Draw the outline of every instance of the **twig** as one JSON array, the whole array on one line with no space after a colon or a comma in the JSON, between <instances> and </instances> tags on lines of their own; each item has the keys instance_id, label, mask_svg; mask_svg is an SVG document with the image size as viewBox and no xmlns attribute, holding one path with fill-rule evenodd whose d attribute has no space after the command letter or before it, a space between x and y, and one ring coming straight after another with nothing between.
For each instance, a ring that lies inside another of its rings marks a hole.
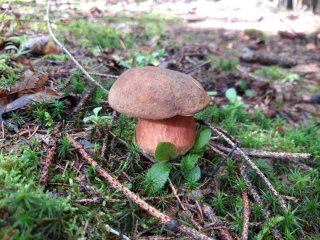
<instances>
[{"instance_id":1,"label":"twig","mask_svg":"<svg viewBox=\"0 0 320 240\"><path fill-rule=\"evenodd\" d=\"M47 5L46 19L47 23L48 30L50 35L54 41L69 57L83 73L92 83L99 87L107 93L108 93L108 90L103 87L103 86L90 76L90 75L81 65L72 55L64 46L55 36L52 30L50 22L50 8L51 0L48 0Z\"/></svg>"},{"instance_id":2,"label":"twig","mask_svg":"<svg viewBox=\"0 0 320 240\"><path fill-rule=\"evenodd\" d=\"M114 75L110 74L106 74L93 72L89 72L89 74L98 76L105 77L109 78L118 79L119 76Z\"/></svg>"},{"instance_id":3,"label":"twig","mask_svg":"<svg viewBox=\"0 0 320 240\"><path fill-rule=\"evenodd\" d=\"M247 192L244 191L242 194L243 206L243 224L242 235L241 240L247 240L248 238L249 221L250 213L249 202Z\"/></svg>"},{"instance_id":4,"label":"twig","mask_svg":"<svg viewBox=\"0 0 320 240\"><path fill-rule=\"evenodd\" d=\"M233 240L233 238L230 234L226 228L225 224L220 220L217 218L214 211L210 205L206 203L203 203L202 206L203 212L207 219L208 218L214 226L217 225L222 226L222 227L218 229L220 236L223 240Z\"/></svg>"},{"instance_id":5,"label":"twig","mask_svg":"<svg viewBox=\"0 0 320 240\"><path fill-rule=\"evenodd\" d=\"M254 149L244 149L246 148L242 149L245 154L252 157L265 158L275 158L280 159L289 160L293 158L296 159L307 160L311 158L312 156L312 154L306 153L299 153L279 152L274 152L262 150ZM213 146L217 148L226 152L232 151L231 150L231 149L218 144L213 144ZM236 152L234 155L240 155L240 154Z\"/></svg>"},{"instance_id":6,"label":"twig","mask_svg":"<svg viewBox=\"0 0 320 240\"><path fill-rule=\"evenodd\" d=\"M94 89L91 89L81 97L81 99L77 105L72 111L73 114L79 114L81 109L87 100L92 96L95 91L95 87Z\"/></svg>"},{"instance_id":7,"label":"twig","mask_svg":"<svg viewBox=\"0 0 320 240\"><path fill-rule=\"evenodd\" d=\"M225 157L224 155L224 157L216 167L213 172L214 173L210 173L210 176L213 177L217 174L221 167L222 166L223 166L228 158L232 156L232 155L236 150L238 148L238 144L236 143L233 147L228 153Z\"/></svg>"},{"instance_id":8,"label":"twig","mask_svg":"<svg viewBox=\"0 0 320 240\"><path fill-rule=\"evenodd\" d=\"M250 194L253 198L255 202L257 202L260 206L262 210L263 215L266 220L270 219L271 215L270 211L264 208L263 200L247 176L246 167L243 163L240 168L240 174L243 178L245 182ZM282 237L280 232L275 228L273 230L272 228L272 233L276 240L283 240L283 237Z\"/></svg>"},{"instance_id":9,"label":"twig","mask_svg":"<svg viewBox=\"0 0 320 240\"><path fill-rule=\"evenodd\" d=\"M187 70L183 73L188 74L189 74L202 67L210 63L212 61L209 60L204 62L200 64L199 64L192 68L188 70Z\"/></svg>"},{"instance_id":10,"label":"twig","mask_svg":"<svg viewBox=\"0 0 320 240\"><path fill-rule=\"evenodd\" d=\"M39 124L38 126L36 126L35 130L33 132L27 139L29 140L30 139L35 135L39 128Z\"/></svg>"},{"instance_id":11,"label":"twig","mask_svg":"<svg viewBox=\"0 0 320 240\"><path fill-rule=\"evenodd\" d=\"M248 156L262 158L272 158L276 159L277 158L295 165L304 170L309 170L313 168L303 163L297 161L289 157L295 157L306 160L313 155L309 154L301 153L296 153L276 152L271 152L262 150L250 149L242 149ZM211 144L210 148L214 151L216 152L220 155L222 155L220 150L222 150L226 152L228 152L232 149L219 145L220 144ZM234 153L235 158L240 156L238 153Z\"/></svg>"},{"instance_id":12,"label":"twig","mask_svg":"<svg viewBox=\"0 0 320 240\"><path fill-rule=\"evenodd\" d=\"M120 233L112 228L107 224L105 224L105 226L106 230L122 238L122 239L129 240L130 240L128 237Z\"/></svg>"},{"instance_id":13,"label":"twig","mask_svg":"<svg viewBox=\"0 0 320 240\"><path fill-rule=\"evenodd\" d=\"M178 201L180 205L183 210L187 210L187 209L183 204L181 201L180 197L179 197L175 188L173 184L170 179L168 179L169 185L171 189L173 194Z\"/></svg>"},{"instance_id":14,"label":"twig","mask_svg":"<svg viewBox=\"0 0 320 240\"><path fill-rule=\"evenodd\" d=\"M71 136L67 134L67 138L71 143L74 148L78 151L85 160L95 168L98 175L104 179L115 189L119 190L129 198L141 208L157 219L163 224L165 225L168 230L176 231L187 234L195 239L202 240L211 240L213 239L204 234L194 229L188 227L184 225L179 225L178 221L164 214L143 200L134 193L127 188L123 186L120 182L110 175L108 172L101 168L99 166L88 154L81 145L76 142Z\"/></svg>"},{"instance_id":15,"label":"twig","mask_svg":"<svg viewBox=\"0 0 320 240\"><path fill-rule=\"evenodd\" d=\"M202 228L193 218L192 214L184 205L180 199L174 186L170 179L168 179L169 185L173 193L173 194L178 201L183 211L188 214L188 219L194 227L195 227L199 230L203 229Z\"/></svg>"},{"instance_id":16,"label":"twig","mask_svg":"<svg viewBox=\"0 0 320 240\"><path fill-rule=\"evenodd\" d=\"M101 158L104 158L107 147L108 140L109 138L109 134L106 134L105 138L103 140L103 144L101 150L101 155L100 153ZM114 111L113 110L112 117L107 128L108 133L110 130L111 132L112 126L113 128L113 123L116 117L117 113L118 112Z\"/></svg>"},{"instance_id":17,"label":"twig","mask_svg":"<svg viewBox=\"0 0 320 240\"><path fill-rule=\"evenodd\" d=\"M238 147L236 150L243 159L249 164L252 169L254 169L257 174L261 177L265 184L277 198L283 210L287 210L286 202L285 201L282 197L276 190L265 175L250 158ZM208 127L212 129L215 133L221 137L232 146L234 146L235 143L227 136L221 131L217 128L207 123L205 123Z\"/></svg>"},{"instance_id":18,"label":"twig","mask_svg":"<svg viewBox=\"0 0 320 240\"><path fill-rule=\"evenodd\" d=\"M59 130L61 126L61 122L60 124L59 122L55 128L54 132L51 137L48 148L49 150L46 158L42 167L39 182L40 185L45 186L47 183L49 175L49 170L52 164L52 162L54 158L57 146L57 137L56 135Z\"/></svg>"}]
</instances>

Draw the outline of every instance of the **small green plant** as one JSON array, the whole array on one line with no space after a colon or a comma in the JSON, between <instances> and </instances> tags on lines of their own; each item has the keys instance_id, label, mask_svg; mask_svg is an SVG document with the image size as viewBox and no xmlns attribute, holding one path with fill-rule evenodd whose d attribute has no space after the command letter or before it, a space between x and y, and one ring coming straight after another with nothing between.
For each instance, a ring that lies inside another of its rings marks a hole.
<instances>
[{"instance_id":1,"label":"small green plant","mask_svg":"<svg viewBox=\"0 0 320 240\"><path fill-rule=\"evenodd\" d=\"M45 112L44 115L45 121L45 125L48 131L48 133L49 133L53 132L54 128L54 122L49 112Z\"/></svg>"},{"instance_id":2,"label":"small green plant","mask_svg":"<svg viewBox=\"0 0 320 240\"><path fill-rule=\"evenodd\" d=\"M219 66L221 71L230 71L232 73L236 73L237 67L237 62L233 60L229 60L222 58L219 61Z\"/></svg>"},{"instance_id":3,"label":"small green plant","mask_svg":"<svg viewBox=\"0 0 320 240\"><path fill-rule=\"evenodd\" d=\"M78 93L83 93L85 90L85 86L82 79L82 75L80 71L77 71L72 74L71 81L70 80L71 85L75 90Z\"/></svg>"},{"instance_id":4,"label":"small green plant","mask_svg":"<svg viewBox=\"0 0 320 240\"><path fill-rule=\"evenodd\" d=\"M259 76L266 77L272 80L277 81L281 81L286 82L284 81L293 82L298 81L300 78L298 74L294 73L282 68L274 66L269 66L271 67L264 67L255 71L254 74L258 75Z\"/></svg>"},{"instance_id":5,"label":"small green plant","mask_svg":"<svg viewBox=\"0 0 320 240\"><path fill-rule=\"evenodd\" d=\"M258 234L255 239L258 240L262 240L266 234L270 233L271 229L275 227L278 224L284 220L284 217L282 216L276 216L269 219L264 223L264 224L261 231Z\"/></svg>"},{"instance_id":6,"label":"small green plant","mask_svg":"<svg viewBox=\"0 0 320 240\"><path fill-rule=\"evenodd\" d=\"M6 62L6 60L1 60L0 58L0 89L9 90L11 86L13 86L18 78L18 77L12 67L8 66Z\"/></svg>"},{"instance_id":7,"label":"small green plant","mask_svg":"<svg viewBox=\"0 0 320 240\"><path fill-rule=\"evenodd\" d=\"M15 111L11 113L11 119L12 123L19 126L25 123L25 119L24 118L19 111Z\"/></svg>"},{"instance_id":8,"label":"small green plant","mask_svg":"<svg viewBox=\"0 0 320 240\"><path fill-rule=\"evenodd\" d=\"M66 109L64 102L56 99L52 99L54 100L49 101L49 107L53 108L52 109L52 117L56 119L60 119L59 120L63 118L63 114Z\"/></svg>"},{"instance_id":9,"label":"small green plant","mask_svg":"<svg viewBox=\"0 0 320 240\"><path fill-rule=\"evenodd\" d=\"M94 109L93 110L93 115L86 117L83 120L84 123L90 122L93 124L89 126L89 129L93 129L102 127L106 125L108 125L107 124L111 118L111 116L99 116L99 112L101 111L102 107L98 107Z\"/></svg>"},{"instance_id":10,"label":"small green plant","mask_svg":"<svg viewBox=\"0 0 320 240\"><path fill-rule=\"evenodd\" d=\"M177 151L175 145L169 142L160 142L157 146L155 153L155 158L160 162L153 165L149 170L146 175L143 183L146 187L148 193L151 194L159 193L162 189L167 181L169 177L170 171L172 169L171 164L169 161L175 159L177 156ZM186 155L182 156L181 160L180 165L181 172L187 184L189 189L191 189L195 187L201 176L201 172L200 168L197 164L198 159L202 154L211 137L211 132L209 128L202 127L200 130L196 138L195 143L192 149ZM160 181L158 175L162 176Z\"/></svg>"},{"instance_id":11,"label":"small green plant","mask_svg":"<svg viewBox=\"0 0 320 240\"><path fill-rule=\"evenodd\" d=\"M150 55L150 53L146 53L136 52L132 53L130 57L129 55L129 60L122 60L118 57L115 56L119 61L121 65L127 68L130 68L134 66L143 66L152 65L157 66L159 65L161 61L160 61L165 55L165 49L160 49L160 50L152 52Z\"/></svg>"},{"instance_id":12,"label":"small green plant","mask_svg":"<svg viewBox=\"0 0 320 240\"><path fill-rule=\"evenodd\" d=\"M51 55L47 55L43 57L43 60L57 61L66 62L68 60L68 56L65 54L49 54Z\"/></svg>"},{"instance_id":13,"label":"small green plant","mask_svg":"<svg viewBox=\"0 0 320 240\"><path fill-rule=\"evenodd\" d=\"M71 149L71 144L67 138L66 136L63 136L61 140L61 142L58 148L58 158L61 160L68 159L73 156L73 153Z\"/></svg>"}]
</instances>

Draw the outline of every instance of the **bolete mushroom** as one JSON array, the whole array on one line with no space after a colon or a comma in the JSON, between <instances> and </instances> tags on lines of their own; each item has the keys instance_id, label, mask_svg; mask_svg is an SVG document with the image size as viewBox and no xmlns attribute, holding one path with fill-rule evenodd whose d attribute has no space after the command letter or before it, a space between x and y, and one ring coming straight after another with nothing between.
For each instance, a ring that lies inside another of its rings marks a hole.
<instances>
[{"instance_id":1,"label":"bolete mushroom","mask_svg":"<svg viewBox=\"0 0 320 240\"><path fill-rule=\"evenodd\" d=\"M210 98L199 82L198 82L188 75L176 71L155 67L148 66L146 67L137 67L126 71L119 77L110 90L108 99L111 107L117 111L133 117L137 117L138 121L136 131L136 141L141 150L148 154L154 155L158 143L163 142L170 142L175 145L178 155L182 155L192 148L196 135L196 128L195 121L192 115L206 107L210 103Z\"/></svg>"}]
</instances>

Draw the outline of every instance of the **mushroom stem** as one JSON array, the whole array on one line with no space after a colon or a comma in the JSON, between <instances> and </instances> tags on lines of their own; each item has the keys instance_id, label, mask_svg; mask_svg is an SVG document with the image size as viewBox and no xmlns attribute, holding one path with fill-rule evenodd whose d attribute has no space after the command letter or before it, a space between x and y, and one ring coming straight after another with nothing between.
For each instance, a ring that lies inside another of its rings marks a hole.
<instances>
[{"instance_id":1,"label":"mushroom stem","mask_svg":"<svg viewBox=\"0 0 320 240\"><path fill-rule=\"evenodd\" d=\"M191 116L176 116L174 117L160 120L138 119L138 122L136 130L136 141L139 146L141 150L149 154L154 155L158 143L163 142L170 142L176 146L177 151L178 155L182 155L192 148L195 140L196 134L196 127L194 118Z\"/></svg>"}]
</instances>

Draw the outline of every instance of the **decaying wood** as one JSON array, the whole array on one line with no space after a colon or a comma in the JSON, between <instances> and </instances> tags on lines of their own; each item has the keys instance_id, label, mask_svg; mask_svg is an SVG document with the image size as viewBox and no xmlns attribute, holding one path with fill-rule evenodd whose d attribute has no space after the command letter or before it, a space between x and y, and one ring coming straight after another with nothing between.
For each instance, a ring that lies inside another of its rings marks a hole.
<instances>
[{"instance_id":1,"label":"decaying wood","mask_svg":"<svg viewBox=\"0 0 320 240\"><path fill-rule=\"evenodd\" d=\"M293 59L289 58L283 57L266 52L255 52L251 51L246 53L239 57L241 62L250 63L256 63L269 66L272 65L276 65L282 67L289 68L294 66L297 65L297 61Z\"/></svg>"},{"instance_id":2,"label":"decaying wood","mask_svg":"<svg viewBox=\"0 0 320 240\"><path fill-rule=\"evenodd\" d=\"M74 140L71 136L67 134L67 138L71 143L74 148L80 153L84 160L85 160L95 168L98 175L104 179L115 189L120 191L124 194L129 198L141 208L157 219L163 224L165 225L168 230L180 232L188 235L189 236L199 240L211 240L213 239L204 234L194 229L188 227L184 225L179 225L178 221L164 214L143 200L134 193L127 188L123 186L120 182L113 177L106 171L99 166L96 161L94 161L92 157L85 151L81 145Z\"/></svg>"}]
</instances>

